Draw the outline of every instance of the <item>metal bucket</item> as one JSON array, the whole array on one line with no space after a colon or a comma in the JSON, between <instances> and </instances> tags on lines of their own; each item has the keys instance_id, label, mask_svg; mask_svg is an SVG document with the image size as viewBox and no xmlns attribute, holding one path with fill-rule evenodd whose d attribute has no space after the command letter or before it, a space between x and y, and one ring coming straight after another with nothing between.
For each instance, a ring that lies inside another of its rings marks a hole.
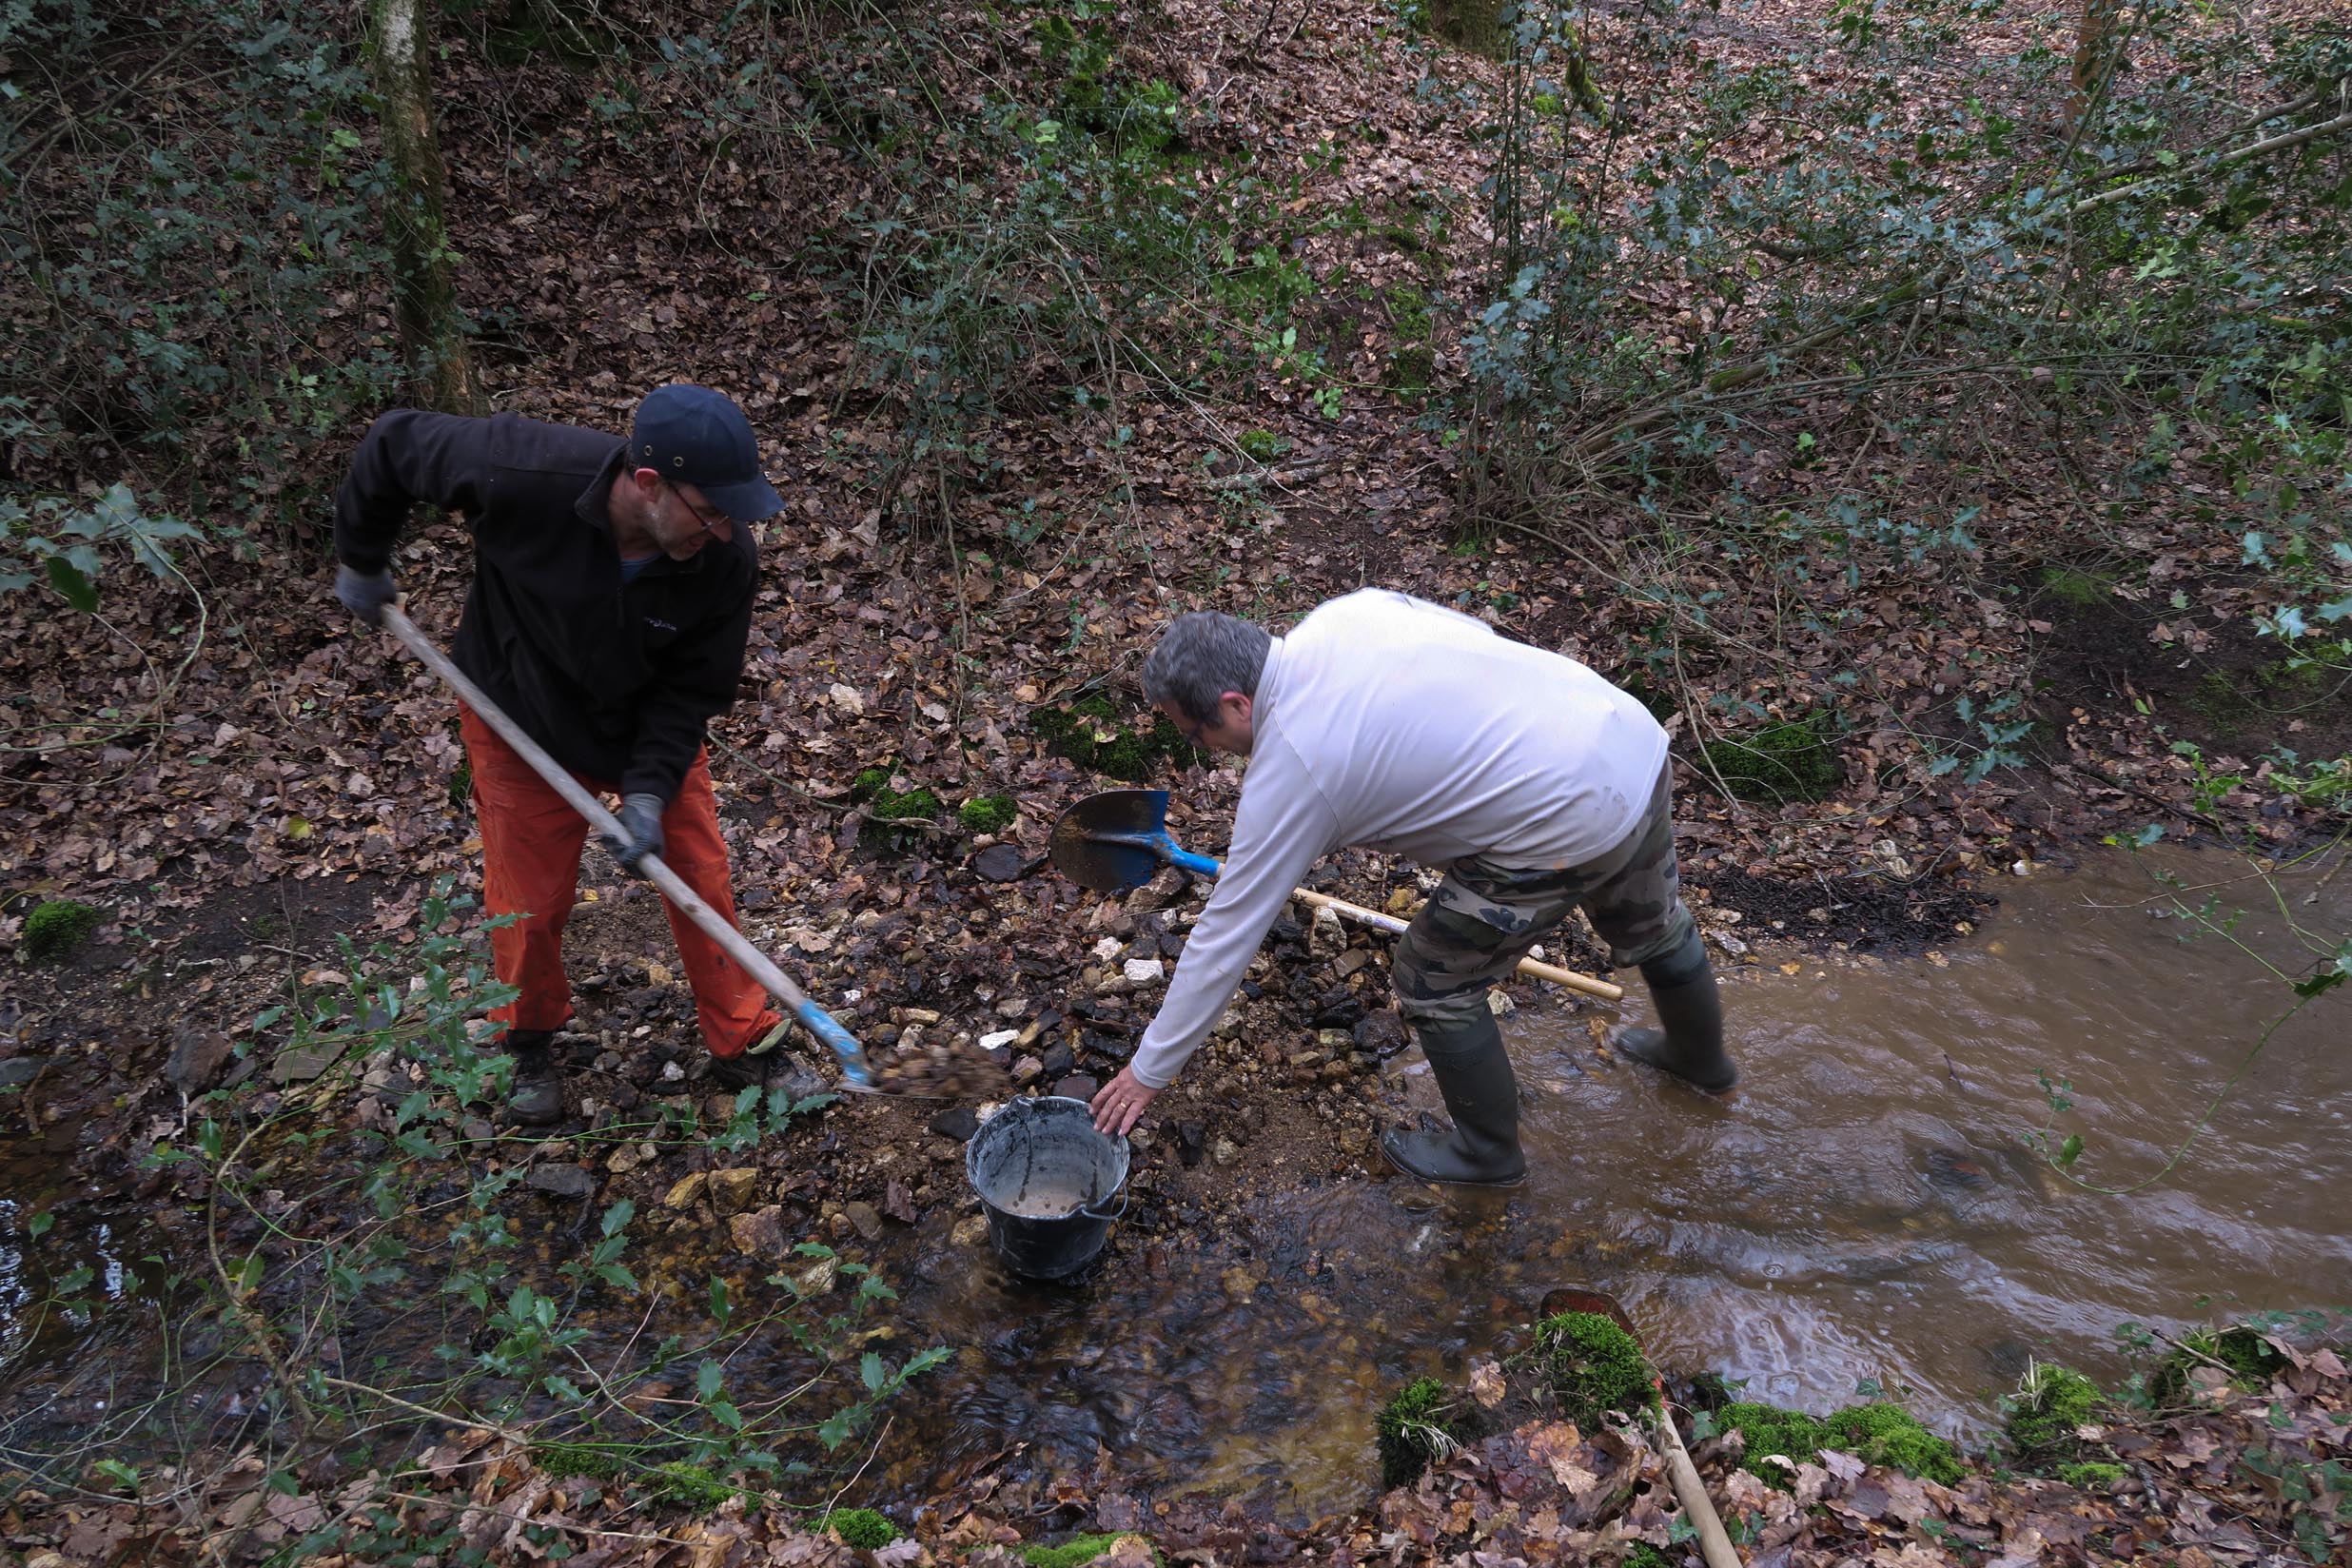
<instances>
[{"instance_id":1,"label":"metal bucket","mask_svg":"<svg viewBox=\"0 0 2352 1568\"><path fill-rule=\"evenodd\" d=\"M1011 1100L978 1129L967 1147L967 1178L981 1200L998 1253L1014 1272L1035 1279L1059 1279L1084 1268L1101 1250L1111 1224L1124 1212L1131 1149L1126 1139L1097 1132L1088 1103L1071 1097L1049 1096Z\"/></svg>"}]
</instances>

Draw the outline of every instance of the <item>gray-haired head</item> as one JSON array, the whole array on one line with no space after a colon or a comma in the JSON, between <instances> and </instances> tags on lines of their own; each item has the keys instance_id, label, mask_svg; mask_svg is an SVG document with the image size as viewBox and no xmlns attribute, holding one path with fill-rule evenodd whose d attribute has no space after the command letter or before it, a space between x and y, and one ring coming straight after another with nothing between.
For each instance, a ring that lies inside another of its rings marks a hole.
<instances>
[{"instance_id":1,"label":"gray-haired head","mask_svg":"<svg viewBox=\"0 0 2352 1568\"><path fill-rule=\"evenodd\" d=\"M1171 702L1194 724L1209 723L1217 715L1222 696L1229 690L1254 698L1271 643L1269 633L1251 623L1219 612L1191 612L1178 617L1166 632L1143 666L1142 682L1147 701Z\"/></svg>"}]
</instances>

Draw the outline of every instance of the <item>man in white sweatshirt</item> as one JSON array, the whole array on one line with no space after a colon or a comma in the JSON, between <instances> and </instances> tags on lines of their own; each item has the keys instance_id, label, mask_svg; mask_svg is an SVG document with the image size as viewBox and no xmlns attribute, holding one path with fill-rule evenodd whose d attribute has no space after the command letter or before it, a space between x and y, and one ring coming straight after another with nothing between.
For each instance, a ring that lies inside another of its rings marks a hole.
<instances>
[{"instance_id":1,"label":"man in white sweatshirt","mask_svg":"<svg viewBox=\"0 0 2352 1568\"><path fill-rule=\"evenodd\" d=\"M1679 898L1672 838L1668 736L1639 703L1578 662L1499 637L1484 623L1398 593L1367 589L1321 605L1284 638L1222 613L1190 613L1173 623L1143 668L1145 695L1198 746L1249 757L1225 867L1179 962L1168 994L1129 1063L1092 1101L1098 1128L1126 1133L1208 1034L1289 892L1320 857L1349 844L1404 853L1448 873L1400 944L1393 970L1401 1009L1414 1027L1455 1124L1450 1132L1388 1132L1382 1151L1401 1169L1428 1181L1509 1186L1523 1180L1515 1077L1486 996L1538 941L1581 906L1618 967L1640 968L1664 1028L1621 1031L1617 1050L1715 1093L1733 1087L1715 980L1695 923Z\"/></svg>"}]
</instances>

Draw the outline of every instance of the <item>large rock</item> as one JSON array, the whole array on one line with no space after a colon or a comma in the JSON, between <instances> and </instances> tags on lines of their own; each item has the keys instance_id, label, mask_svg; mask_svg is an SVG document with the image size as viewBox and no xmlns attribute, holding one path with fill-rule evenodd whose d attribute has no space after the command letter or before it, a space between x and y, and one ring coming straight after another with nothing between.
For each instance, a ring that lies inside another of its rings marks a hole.
<instances>
[{"instance_id":1,"label":"large rock","mask_svg":"<svg viewBox=\"0 0 2352 1568\"><path fill-rule=\"evenodd\" d=\"M685 1209L697 1202L707 1190L710 1179L708 1172L694 1172L675 1183L663 1199L663 1207L674 1210Z\"/></svg>"},{"instance_id":2,"label":"large rock","mask_svg":"<svg viewBox=\"0 0 2352 1568\"><path fill-rule=\"evenodd\" d=\"M233 1043L222 1032L185 1025L175 1031L175 1046L164 1068L165 1076L183 1095L193 1098L216 1086L235 1052Z\"/></svg>"},{"instance_id":3,"label":"large rock","mask_svg":"<svg viewBox=\"0 0 2352 1568\"><path fill-rule=\"evenodd\" d=\"M967 1143L977 1130L979 1124L976 1112L968 1106L956 1106L941 1111L931 1117L928 1125L930 1130L939 1136Z\"/></svg>"}]
</instances>

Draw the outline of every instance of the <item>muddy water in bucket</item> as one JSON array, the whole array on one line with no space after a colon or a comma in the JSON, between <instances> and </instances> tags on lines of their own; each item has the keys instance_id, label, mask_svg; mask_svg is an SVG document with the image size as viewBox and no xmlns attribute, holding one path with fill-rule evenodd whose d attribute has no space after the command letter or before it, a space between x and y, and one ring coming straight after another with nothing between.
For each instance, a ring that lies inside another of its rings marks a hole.
<instances>
[{"instance_id":1,"label":"muddy water in bucket","mask_svg":"<svg viewBox=\"0 0 2352 1568\"><path fill-rule=\"evenodd\" d=\"M1080 1271L1094 1260L1125 1204L1124 1188L1131 1154L1127 1140L1098 1133L1087 1103L1064 1096L1009 1101L975 1134L967 1150L967 1176L984 1206L994 1245L1009 1268L1032 1279L1058 1279Z\"/></svg>"}]
</instances>

